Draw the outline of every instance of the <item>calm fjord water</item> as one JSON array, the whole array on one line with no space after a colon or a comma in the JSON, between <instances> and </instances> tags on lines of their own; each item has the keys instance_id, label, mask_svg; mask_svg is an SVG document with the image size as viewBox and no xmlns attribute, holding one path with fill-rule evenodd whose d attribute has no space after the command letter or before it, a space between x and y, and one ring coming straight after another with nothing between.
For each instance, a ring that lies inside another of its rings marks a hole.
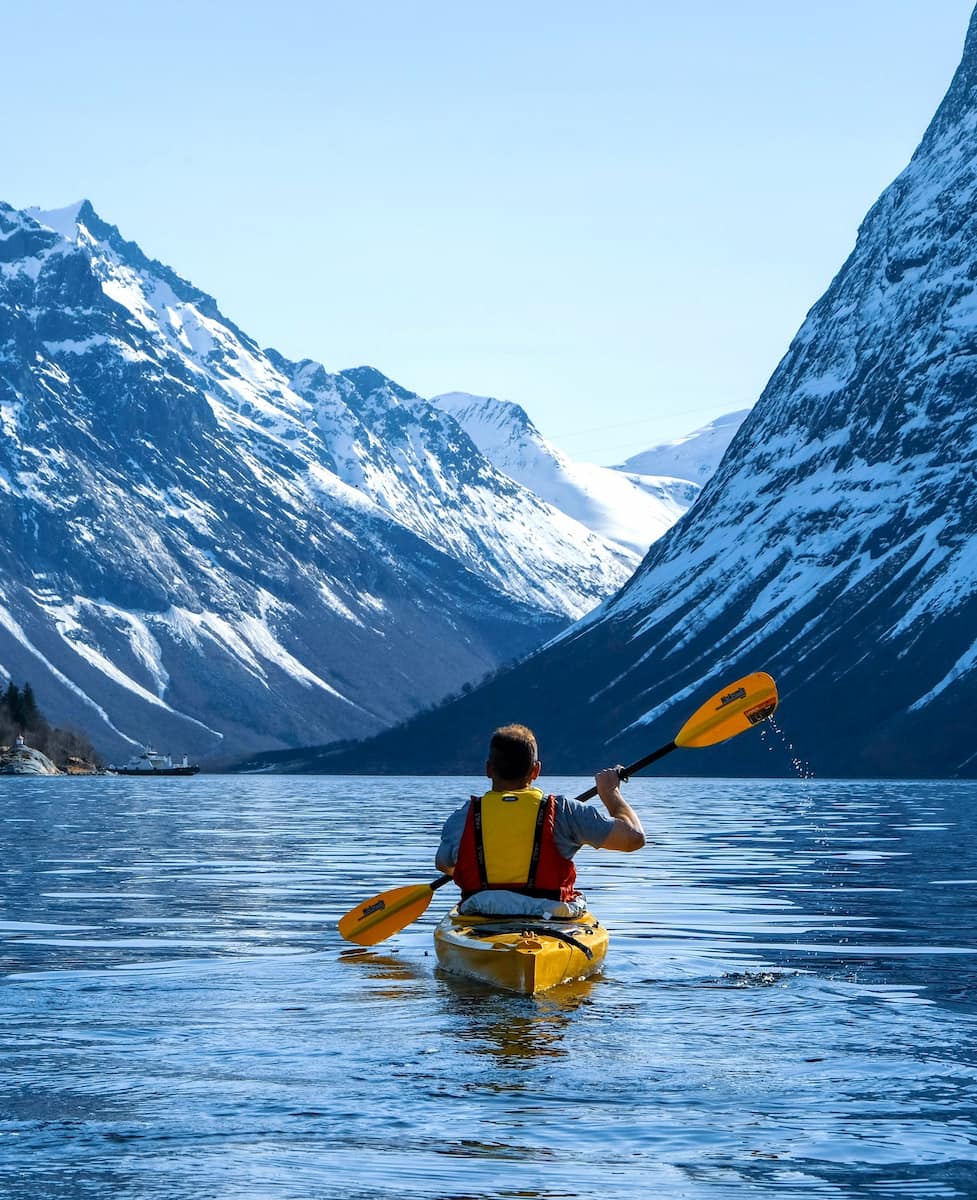
<instances>
[{"instance_id":1,"label":"calm fjord water","mask_svg":"<svg viewBox=\"0 0 977 1200\"><path fill-rule=\"evenodd\" d=\"M613 937L603 977L534 999L502 996L436 971L430 929L451 898L440 890L423 920L369 953L348 953L335 921L356 902L393 885L429 880L441 820L477 780L196 777L189 780L9 779L2 782L0 1110L0 1195L65 1200L437 1197L977 1197L977 940L977 784L633 780L627 792L658 844L630 857L583 850L577 860L582 885ZM573 795L589 781L547 779Z\"/></svg>"}]
</instances>

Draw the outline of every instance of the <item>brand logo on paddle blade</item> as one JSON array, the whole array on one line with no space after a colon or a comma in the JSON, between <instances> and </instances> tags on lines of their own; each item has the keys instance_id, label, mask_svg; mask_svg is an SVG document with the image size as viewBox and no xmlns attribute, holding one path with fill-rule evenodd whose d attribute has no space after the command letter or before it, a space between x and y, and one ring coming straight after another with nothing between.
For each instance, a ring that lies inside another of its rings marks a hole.
<instances>
[{"instance_id":1,"label":"brand logo on paddle blade","mask_svg":"<svg viewBox=\"0 0 977 1200\"><path fill-rule=\"evenodd\" d=\"M775 699L771 699L751 709L745 711L744 715L752 726L757 724L771 716L775 710L777 705Z\"/></svg>"},{"instance_id":2,"label":"brand logo on paddle blade","mask_svg":"<svg viewBox=\"0 0 977 1200\"><path fill-rule=\"evenodd\" d=\"M747 694L745 686L740 688L721 697L719 708L722 708L735 701L740 700L745 698Z\"/></svg>"},{"instance_id":3,"label":"brand logo on paddle blade","mask_svg":"<svg viewBox=\"0 0 977 1200\"><path fill-rule=\"evenodd\" d=\"M365 907L361 915L361 919L365 918L377 912L381 911L386 907L384 899L379 899L372 904Z\"/></svg>"}]
</instances>

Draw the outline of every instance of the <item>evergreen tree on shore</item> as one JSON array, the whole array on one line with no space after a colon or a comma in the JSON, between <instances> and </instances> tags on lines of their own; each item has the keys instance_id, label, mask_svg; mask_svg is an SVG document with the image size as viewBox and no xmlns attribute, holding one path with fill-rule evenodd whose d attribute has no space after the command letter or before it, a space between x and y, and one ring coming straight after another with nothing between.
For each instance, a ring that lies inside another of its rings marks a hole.
<instances>
[{"instance_id":1,"label":"evergreen tree on shore","mask_svg":"<svg viewBox=\"0 0 977 1200\"><path fill-rule=\"evenodd\" d=\"M12 747L19 733L23 735L27 743L63 768L70 759L78 759L90 764L97 764L99 760L95 750L86 737L71 730L52 727L40 711L32 685L27 681L21 688L11 678L0 698L0 749Z\"/></svg>"}]
</instances>

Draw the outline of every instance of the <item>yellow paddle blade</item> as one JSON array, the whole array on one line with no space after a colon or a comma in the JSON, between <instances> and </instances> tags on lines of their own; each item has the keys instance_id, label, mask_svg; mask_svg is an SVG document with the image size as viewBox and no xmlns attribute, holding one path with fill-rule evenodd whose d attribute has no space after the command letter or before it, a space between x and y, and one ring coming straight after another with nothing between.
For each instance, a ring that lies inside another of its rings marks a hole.
<instances>
[{"instance_id":1,"label":"yellow paddle blade","mask_svg":"<svg viewBox=\"0 0 977 1200\"><path fill-rule=\"evenodd\" d=\"M742 678L724 688L705 703L689 718L675 738L675 745L690 748L702 748L725 741L772 716L778 704L777 686L771 676L763 672L757 672Z\"/></svg>"},{"instance_id":2,"label":"yellow paddle blade","mask_svg":"<svg viewBox=\"0 0 977 1200\"><path fill-rule=\"evenodd\" d=\"M341 935L346 940L365 946L372 946L393 935L422 915L430 903L434 892L430 884L400 887L381 894L357 906L340 919L338 927Z\"/></svg>"}]
</instances>

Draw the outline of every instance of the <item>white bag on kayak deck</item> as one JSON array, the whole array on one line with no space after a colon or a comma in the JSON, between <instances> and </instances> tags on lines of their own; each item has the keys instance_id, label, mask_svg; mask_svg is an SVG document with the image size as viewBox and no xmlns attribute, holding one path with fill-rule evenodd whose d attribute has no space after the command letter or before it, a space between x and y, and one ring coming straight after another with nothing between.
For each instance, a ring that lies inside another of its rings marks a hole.
<instances>
[{"instance_id":1,"label":"white bag on kayak deck","mask_svg":"<svg viewBox=\"0 0 977 1200\"><path fill-rule=\"evenodd\" d=\"M508 916L530 916L547 919L577 919L586 912L586 900L582 895L575 901L562 901L530 897L502 889L491 889L476 893L458 905L458 913L465 915Z\"/></svg>"}]
</instances>

